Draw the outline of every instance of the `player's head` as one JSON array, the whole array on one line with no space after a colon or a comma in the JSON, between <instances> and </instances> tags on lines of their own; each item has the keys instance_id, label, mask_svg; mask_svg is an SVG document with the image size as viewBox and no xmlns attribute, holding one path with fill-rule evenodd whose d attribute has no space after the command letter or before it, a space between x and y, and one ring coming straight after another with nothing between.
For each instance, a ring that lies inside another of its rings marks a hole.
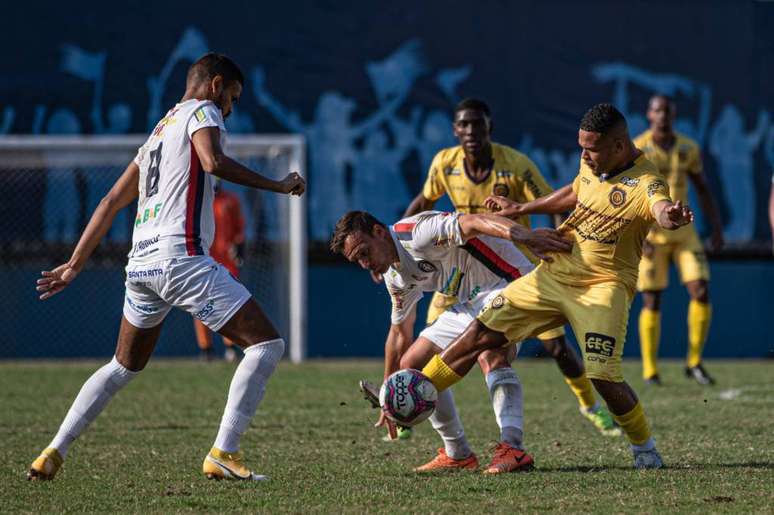
<instances>
[{"instance_id":1,"label":"player's head","mask_svg":"<svg viewBox=\"0 0 774 515\"><path fill-rule=\"evenodd\" d=\"M244 76L238 65L231 59L225 55L211 52L204 55L190 66L187 75L186 92L196 92L196 98L211 100L219 107L225 119L232 113L233 103L237 102L241 95L244 82Z\"/></svg>"},{"instance_id":2,"label":"player's head","mask_svg":"<svg viewBox=\"0 0 774 515\"><path fill-rule=\"evenodd\" d=\"M652 129L667 132L671 132L676 113L676 108L675 103L667 96L662 94L658 94L651 97L648 104L647 117Z\"/></svg>"},{"instance_id":3,"label":"player's head","mask_svg":"<svg viewBox=\"0 0 774 515\"><path fill-rule=\"evenodd\" d=\"M581 158L596 176L613 170L627 163L631 158L631 152L632 144L628 134L627 124L625 118L611 103L596 104L584 114L580 124L578 142L582 150Z\"/></svg>"},{"instance_id":4,"label":"player's head","mask_svg":"<svg viewBox=\"0 0 774 515\"><path fill-rule=\"evenodd\" d=\"M365 269L382 274L386 272L391 265L398 260L397 250L387 227L368 212L362 211L350 211L340 218L337 223L330 244L330 248L333 253L341 254L349 261L358 264Z\"/></svg>"},{"instance_id":5,"label":"player's head","mask_svg":"<svg viewBox=\"0 0 774 515\"><path fill-rule=\"evenodd\" d=\"M491 142L492 123L491 118L491 112L488 106L484 101L473 98L467 98L458 103L455 109L454 114L453 131L460 144L467 153L475 154L487 148Z\"/></svg>"}]
</instances>

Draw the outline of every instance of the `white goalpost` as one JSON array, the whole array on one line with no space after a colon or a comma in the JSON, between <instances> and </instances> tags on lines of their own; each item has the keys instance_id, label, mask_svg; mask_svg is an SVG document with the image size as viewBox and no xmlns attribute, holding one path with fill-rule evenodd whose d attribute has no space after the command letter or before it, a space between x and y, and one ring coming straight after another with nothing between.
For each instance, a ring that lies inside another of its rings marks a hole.
<instances>
[{"instance_id":1,"label":"white goalpost","mask_svg":"<svg viewBox=\"0 0 774 515\"><path fill-rule=\"evenodd\" d=\"M24 212L26 216L16 221L17 225L0 230L0 273L39 269L56 264L73 248L87 218L145 141L145 135L107 136L36 136L0 136L0 187L7 212ZM255 296L282 334L289 339L289 357L295 364L304 360L307 352L307 261L306 196L294 197L249 189L224 182L220 186L238 196L246 223L244 253L239 278ZM232 135L227 140L226 153L258 172L275 179L281 178L291 171L296 171L306 178L306 154L304 137L300 135ZM135 206L131 205L117 216L113 226L96 252L94 267L122 272L130 246ZM113 282L103 285L85 284L84 288L95 292L95 302L114 301L118 287ZM189 342L175 341L183 338L178 332L164 330L161 345L167 345L170 354L189 349ZM80 317L93 318L104 316L97 304L91 306L83 305ZM67 326L66 319L61 329L63 338L68 341L68 332L77 333L81 328ZM99 281L85 273L80 282ZM83 348L82 356L94 355L93 349ZM14 350L0 349L0 354L13 356ZM114 334L99 334L94 337L114 338ZM10 295L28 295L27 291L11 292ZM83 339L74 335L71 341Z\"/></svg>"}]
</instances>

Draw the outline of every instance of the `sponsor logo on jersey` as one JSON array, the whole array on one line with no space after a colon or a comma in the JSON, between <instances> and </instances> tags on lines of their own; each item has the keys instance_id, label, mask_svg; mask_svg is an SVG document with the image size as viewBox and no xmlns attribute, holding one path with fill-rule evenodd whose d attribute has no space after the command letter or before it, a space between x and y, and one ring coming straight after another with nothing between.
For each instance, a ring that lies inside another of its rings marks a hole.
<instances>
[{"instance_id":1,"label":"sponsor logo on jersey","mask_svg":"<svg viewBox=\"0 0 774 515\"><path fill-rule=\"evenodd\" d=\"M540 189L535 182L533 178L532 170L527 169L523 174L522 178L533 195L536 199L544 195L543 194Z\"/></svg>"},{"instance_id":2,"label":"sponsor logo on jersey","mask_svg":"<svg viewBox=\"0 0 774 515\"><path fill-rule=\"evenodd\" d=\"M619 182L624 185L630 187L634 187L638 185L639 181L639 179L633 178L626 176L622 176Z\"/></svg>"},{"instance_id":3,"label":"sponsor logo on jersey","mask_svg":"<svg viewBox=\"0 0 774 515\"><path fill-rule=\"evenodd\" d=\"M667 188L666 184L662 179L657 179L647 185L647 194L649 198L653 197L656 194L660 192L665 193Z\"/></svg>"},{"instance_id":4,"label":"sponsor logo on jersey","mask_svg":"<svg viewBox=\"0 0 774 515\"><path fill-rule=\"evenodd\" d=\"M204 321L214 310L214 302L211 298L204 307L198 312L193 315L196 319Z\"/></svg>"},{"instance_id":5,"label":"sponsor logo on jersey","mask_svg":"<svg viewBox=\"0 0 774 515\"><path fill-rule=\"evenodd\" d=\"M588 185L592 182L586 177L581 177L581 182L582 182L587 185Z\"/></svg>"},{"instance_id":6,"label":"sponsor logo on jersey","mask_svg":"<svg viewBox=\"0 0 774 515\"><path fill-rule=\"evenodd\" d=\"M140 252L155 244L159 242L159 234L151 238L143 240L138 241L134 246L133 253Z\"/></svg>"},{"instance_id":7,"label":"sponsor logo on jersey","mask_svg":"<svg viewBox=\"0 0 774 515\"><path fill-rule=\"evenodd\" d=\"M431 273L436 271L437 270L436 266L429 262L425 260L422 260L417 263L418 268L423 272L427 273Z\"/></svg>"},{"instance_id":8,"label":"sponsor logo on jersey","mask_svg":"<svg viewBox=\"0 0 774 515\"><path fill-rule=\"evenodd\" d=\"M143 224L150 220L157 218L162 207L162 203L158 203L152 208L147 208L142 212L137 214L135 221L135 227L138 227Z\"/></svg>"},{"instance_id":9,"label":"sponsor logo on jersey","mask_svg":"<svg viewBox=\"0 0 774 515\"><path fill-rule=\"evenodd\" d=\"M468 297L467 301L471 301L473 300L478 296L481 291L481 287L477 285L473 289Z\"/></svg>"},{"instance_id":10,"label":"sponsor logo on jersey","mask_svg":"<svg viewBox=\"0 0 774 515\"><path fill-rule=\"evenodd\" d=\"M202 122L206 120L207 116L203 108L199 108L194 114L194 115L197 120L197 121Z\"/></svg>"},{"instance_id":11,"label":"sponsor logo on jersey","mask_svg":"<svg viewBox=\"0 0 774 515\"><path fill-rule=\"evenodd\" d=\"M509 178L513 175L511 171L503 170L499 171L498 170L495 174L497 178Z\"/></svg>"},{"instance_id":12,"label":"sponsor logo on jersey","mask_svg":"<svg viewBox=\"0 0 774 515\"><path fill-rule=\"evenodd\" d=\"M626 195L625 191L617 187L613 187L609 195L609 200L612 206L617 208L622 206L626 200Z\"/></svg>"},{"instance_id":13,"label":"sponsor logo on jersey","mask_svg":"<svg viewBox=\"0 0 774 515\"><path fill-rule=\"evenodd\" d=\"M495 184L493 188L493 194L499 196L508 197L509 193L509 189L507 185L506 184L498 183L500 184Z\"/></svg>"},{"instance_id":14,"label":"sponsor logo on jersey","mask_svg":"<svg viewBox=\"0 0 774 515\"><path fill-rule=\"evenodd\" d=\"M631 219L603 214L589 207L578 201L576 204L576 208L565 222L564 225L573 229L583 238L606 244L615 244L620 233L631 223Z\"/></svg>"},{"instance_id":15,"label":"sponsor logo on jersey","mask_svg":"<svg viewBox=\"0 0 774 515\"><path fill-rule=\"evenodd\" d=\"M444 174L447 176L460 176L461 174L461 170L456 168L450 167L446 167L444 170Z\"/></svg>"},{"instance_id":16,"label":"sponsor logo on jersey","mask_svg":"<svg viewBox=\"0 0 774 515\"><path fill-rule=\"evenodd\" d=\"M585 349L586 353L600 355L612 358L615 346L615 338L599 333L588 332L585 336Z\"/></svg>"},{"instance_id":17,"label":"sponsor logo on jersey","mask_svg":"<svg viewBox=\"0 0 774 515\"><path fill-rule=\"evenodd\" d=\"M153 132L153 136L157 137L161 135L166 126L176 123L174 116L179 108L174 108L168 112L166 116L159 121L155 127Z\"/></svg>"}]
</instances>

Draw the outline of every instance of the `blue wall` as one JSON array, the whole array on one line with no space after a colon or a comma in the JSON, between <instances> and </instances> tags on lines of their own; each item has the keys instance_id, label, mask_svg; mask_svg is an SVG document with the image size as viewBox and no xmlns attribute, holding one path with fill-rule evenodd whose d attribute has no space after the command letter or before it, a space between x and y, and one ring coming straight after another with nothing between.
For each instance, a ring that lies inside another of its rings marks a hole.
<instances>
[{"instance_id":1,"label":"blue wall","mask_svg":"<svg viewBox=\"0 0 774 515\"><path fill-rule=\"evenodd\" d=\"M0 350L0 358L109 356L114 351L123 300L123 278L121 269L90 269L64 293L44 302L38 301L33 287L38 271L29 269L12 273L0 273L0 283L9 291L24 292L19 295L0 295L0 312L15 314L3 323L5 331ZM389 324L389 299L384 286L374 284L368 274L353 266L311 266L309 273L309 356L317 357L382 356L384 340ZM714 317L706 352L707 357L761 357L774 355L774 338L771 331L771 286L774 282L774 262L713 262L711 289L714 307ZM688 298L674 274L663 301L664 325L660 355L671 357L684 356L686 348L685 320ZM194 355L197 351L190 316L174 309L166 320L156 354L165 356ZM259 295L262 304L286 335L287 320L272 299L270 286ZM633 307L625 353L629 356L639 356L636 320L640 304L638 298ZM537 346L527 345L523 352L532 354ZM426 304L420 310L419 320L424 320ZM247 272L244 277L247 284L254 280Z\"/></svg>"}]
</instances>

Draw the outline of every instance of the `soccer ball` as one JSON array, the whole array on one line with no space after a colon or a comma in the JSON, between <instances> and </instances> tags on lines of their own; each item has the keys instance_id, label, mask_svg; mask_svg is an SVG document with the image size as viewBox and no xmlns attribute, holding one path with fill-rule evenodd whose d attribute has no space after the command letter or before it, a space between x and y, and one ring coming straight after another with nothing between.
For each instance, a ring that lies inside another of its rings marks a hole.
<instances>
[{"instance_id":1,"label":"soccer ball","mask_svg":"<svg viewBox=\"0 0 774 515\"><path fill-rule=\"evenodd\" d=\"M380 389L379 399L382 410L389 419L402 426L413 426L427 419L433 413L438 396L438 392L430 380L418 370L412 369L403 369L394 373L387 378Z\"/></svg>"}]
</instances>

